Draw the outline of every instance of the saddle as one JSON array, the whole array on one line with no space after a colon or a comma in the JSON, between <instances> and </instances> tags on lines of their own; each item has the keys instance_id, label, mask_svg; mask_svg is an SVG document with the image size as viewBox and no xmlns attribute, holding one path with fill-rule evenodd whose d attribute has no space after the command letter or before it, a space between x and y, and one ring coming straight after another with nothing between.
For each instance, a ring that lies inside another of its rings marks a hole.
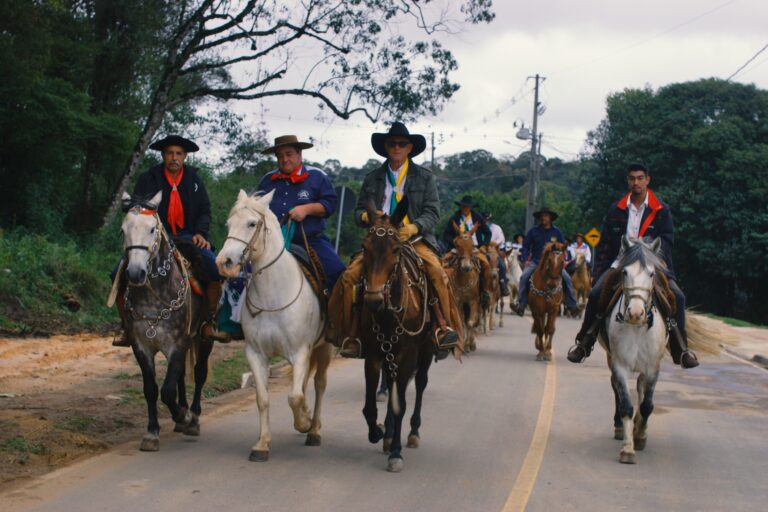
<instances>
[{"instance_id":1,"label":"saddle","mask_svg":"<svg viewBox=\"0 0 768 512\"><path fill-rule=\"evenodd\" d=\"M623 277L620 269L609 269L604 282L598 304L598 314L604 318L614 307L623 293ZM672 317L677 313L677 305L675 295L670 286L669 281L664 272L659 271L654 274L654 303L665 320Z\"/></svg>"},{"instance_id":2,"label":"saddle","mask_svg":"<svg viewBox=\"0 0 768 512\"><path fill-rule=\"evenodd\" d=\"M186 268L186 273L190 283L191 288L195 294L202 296L204 286L207 285L207 279L203 267L203 261L197 246L192 242L188 240L179 238L173 238L173 244L175 249L173 253L175 258L179 264Z\"/></svg>"},{"instance_id":3,"label":"saddle","mask_svg":"<svg viewBox=\"0 0 768 512\"><path fill-rule=\"evenodd\" d=\"M318 255L307 243L307 247L296 244L291 244L287 251L297 260L300 268L309 282L321 306L321 315L325 316L327 309L327 305L329 292L326 288L327 279Z\"/></svg>"}]
</instances>

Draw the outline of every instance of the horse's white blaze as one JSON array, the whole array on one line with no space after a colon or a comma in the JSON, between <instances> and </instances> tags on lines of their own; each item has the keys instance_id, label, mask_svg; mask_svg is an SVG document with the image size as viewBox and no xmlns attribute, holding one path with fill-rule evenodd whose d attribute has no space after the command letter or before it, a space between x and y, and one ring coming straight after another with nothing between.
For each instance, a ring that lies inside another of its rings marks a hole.
<instances>
[{"instance_id":1,"label":"horse's white blaze","mask_svg":"<svg viewBox=\"0 0 768 512\"><path fill-rule=\"evenodd\" d=\"M625 290L630 290L624 295L628 298L626 304L626 321L632 324L641 324L646 322L646 310L652 299L651 295L653 286L653 268L643 267L639 262L635 262L624 268L624 286Z\"/></svg>"}]
</instances>

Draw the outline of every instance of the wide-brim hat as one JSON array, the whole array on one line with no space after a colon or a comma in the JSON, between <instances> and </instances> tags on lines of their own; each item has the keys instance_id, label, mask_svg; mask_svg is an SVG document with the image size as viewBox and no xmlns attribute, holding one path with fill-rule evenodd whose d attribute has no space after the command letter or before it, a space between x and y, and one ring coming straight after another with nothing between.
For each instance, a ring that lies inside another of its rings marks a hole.
<instances>
[{"instance_id":1,"label":"wide-brim hat","mask_svg":"<svg viewBox=\"0 0 768 512\"><path fill-rule=\"evenodd\" d=\"M274 145L265 149L261 150L261 154L274 154L277 148L284 146L292 146L302 150L312 148L314 144L306 142L300 142L297 136L293 135L283 135L285 136L276 137L274 140Z\"/></svg>"},{"instance_id":2,"label":"wide-brim hat","mask_svg":"<svg viewBox=\"0 0 768 512\"><path fill-rule=\"evenodd\" d=\"M546 213L550 215L551 217L552 222L554 222L559 216L557 213L547 207L542 207L541 209L533 213L533 216L537 219L539 219L542 214Z\"/></svg>"},{"instance_id":3,"label":"wide-brim hat","mask_svg":"<svg viewBox=\"0 0 768 512\"><path fill-rule=\"evenodd\" d=\"M425 137L419 134L410 134L408 130L404 124L400 122L394 122L387 133L373 133L371 137L371 144L375 152L379 155L388 158L385 146L385 143L388 138L397 136L407 138L414 147L408 156L412 158L423 152L426 148L426 141Z\"/></svg>"},{"instance_id":4,"label":"wide-brim hat","mask_svg":"<svg viewBox=\"0 0 768 512\"><path fill-rule=\"evenodd\" d=\"M471 195L464 195L461 200L457 202L455 200L454 202L457 206L462 207L466 206L471 208L475 206L476 206L476 204L473 199Z\"/></svg>"},{"instance_id":5,"label":"wide-brim hat","mask_svg":"<svg viewBox=\"0 0 768 512\"><path fill-rule=\"evenodd\" d=\"M577 233L573 235L574 240L575 239L579 237L582 237L580 238L585 239L584 233L578 232Z\"/></svg>"},{"instance_id":6,"label":"wide-brim hat","mask_svg":"<svg viewBox=\"0 0 768 512\"><path fill-rule=\"evenodd\" d=\"M526 238L524 237L526 236L521 233L517 233L513 235L512 240L516 240L519 237Z\"/></svg>"},{"instance_id":7,"label":"wide-brim hat","mask_svg":"<svg viewBox=\"0 0 768 512\"><path fill-rule=\"evenodd\" d=\"M169 135L151 144L148 148L155 150L162 151L169 146L180 146L188 153L196 152L200 149L193 141L177 135Z\"/></svg>"}]
</instances>

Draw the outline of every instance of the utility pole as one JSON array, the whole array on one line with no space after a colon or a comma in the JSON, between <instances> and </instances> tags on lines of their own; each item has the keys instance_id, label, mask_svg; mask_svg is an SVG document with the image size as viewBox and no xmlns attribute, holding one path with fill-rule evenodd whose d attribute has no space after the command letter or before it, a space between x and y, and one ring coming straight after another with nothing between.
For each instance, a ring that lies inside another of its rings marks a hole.
<instances>
[{"instance_id":1,"label":"utility pole","mask_svg":"<svg viewBox=\"0 0 768 512\"><path fill-rule=\"evenodd\" d=\"M435 173L435 135L433 130L431 133L431 171Z\"/></svg>"},{"instance_id":2,"label":"utility pole","mask_svg":"<svg viewBox=\"0 0 768 512\"><path fill-rule=\"evenodd\" d=\"M535 95L533 111L532 136L531 152L529 174L529 184L528 199L526 211L525 231L530 230L534 224L533 214L537 207L539 176L538 162L539 142L539 138L537 130L538 126L539 96L539 85L545 78L537 74L535 77L528 77L535 79Z\"/></svg>"}]
</instances>

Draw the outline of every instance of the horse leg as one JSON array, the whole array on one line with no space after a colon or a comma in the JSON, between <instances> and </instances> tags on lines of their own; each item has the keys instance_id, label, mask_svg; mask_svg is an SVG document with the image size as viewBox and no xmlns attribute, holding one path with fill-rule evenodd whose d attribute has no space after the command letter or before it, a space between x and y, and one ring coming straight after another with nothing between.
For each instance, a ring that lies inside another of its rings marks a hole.
<instances>
[{"instance_id":1,"label":"horse leg","mask_svg":"<svg viewBox=\"0 0 768 512\"><path fill-rule=\"evenodd\" d=\"M620 455L619 462L627 464L635 464L635 456L633 432L633 415L634 411L629 392L627 380L627 371L616 364L611 368L618 396L619 406L619 411L623 428L623 443Z\"/></svg>"},{"instance_id":2,"label":"horse leg","mask_svg":"<svg viewBox=\"0 0 768 512\"><path fill-rule=\"evenodd\" d=\"M135 342L132 346L134 355L141 370L143 382L143 392L147 404L148 416L147 432L142 439L140 446L140 451L159 451L159 435L160 429L157 412L158 387L155 378L155 366L154 355L151 357L139 348Z\"/></svg>"},{"instance_id":3,"label":"horse leg","mask_svg":"<svg viewBox=\"0 0 768 512\"><path fill-rule=\"evenodd\" d=\"M396 473L402 471L404 464L401 452L402 449L401 438L402 425L406 410L406 403L405 398L407 385L413 370L412 365L402 365L396 378L393 383L392 392L393 396L389 397L392 408L394 423L394 428L393 437L388 462L387 471ZM392 402L397 399L397 408Z\"/></svg>"},{"instance_id":4,"label":"horse leg","mask_svg":"<svg viewBox=\"0 0 768 512\"><path fill-rule=\"evenodd\" d=\"M420 443L420 438L419 429L421 425L421 410L424 390L426 389L428 382L428 372L432 362L431 354L425 350L421 350L415 379L416 394L413 413L410 422L411 429L409 433L406 446L409 448L418 448Z\"/></svg>"},{"instance_id":5,"label":"horse leg","mask_svg":"<svg viewBox=\"0 0 768 512\"><path fill-rule=\"evenodd\" d=\"M531 332L535 334L535 347L538 352L536 356L537 361L543 361L543 320L540 314L536 313L538 314L533 314L533 322Z\"/></svg>"},{"instance_id":6,"label":"horse leg","mask_svg":"<svg viewBox=\"0 0 768 512\"><path fill-rule=\"evenodd\" d=\"M196 417L192 412L187 409L182 409L177 402L177 386L180 376L184 371L186 354L184 350L175 349L168 354L168 365L166 375L160 392L161 400L168 408L175 423L186 428L196 423Z\"/></svg>"},{"instance_id":7,"label":"horse leg","mask_svg":"<svg viewBox=\"0 0 768 512\"><path fill-rule=\"evenodd\" d=\"M204 341L200 340L197 344L198 350L194 369L195 381L195 386L191 409L195 416L199 417L201 413L201 405L202 391L208 376L208 361L213 348L213 341ZM188 427L184 430L184 435L197 436L200 434L199 420L195 424Z\"/></svg>"},{"instance_id":8,"label":"horse leg","mask_svg":"<svg viewBox=\"0 0 768 512\"><path fill-rule=\"evenodd\" d=\"M624 440L624 433L621 415L619 389L615 378L612 372L610 380L615 400L615 411L613 419L614 425L614 439L619 440ZM607 355L609 369L612 366L610 354Z\"/></svg>"},{"instance_id":9,"label":"horse leg","mask_svg":"<svg viewBox=\"0 0 768 512\"><path fill-rule=\"evenodd\" d=\"M304 382L309 371L310 357L310 353L311 349L305 345L300 348L291 358L293 380L292 381L292 387L288 395L288 402L294 416L294 428L301 433L308 433L311 427L311 422L306 404L304 392Z\"/></svg>"},{"instance_id":10,"label":"horse leg","mask_svg":"<svg viewBox=\"0 0 768 512\"><path fill-rule=\"evenodd\" d=\"M266 356L258 352L247 342L245 349L245 353L253 374L257 398L257 405L259 410L260 428L260 436L258 441L251 449L249 457L249 461L264 462L268 460L271 440L271 433L269 427L269 404L268 383L269 371L268 364L269 362Z\"/></svg>"},{"instance_id":11,"label":"horse leg","mask_svg":"<svg viewBox=\"0 0 768 512\"><path fill-rule=\"evenodd\" d=\"M639 413L635 415L633 436L634 440L634 445L636 450L644 450L646 444L648 420L654 408L653 400L653 396L658 375L651 377L647 377L641 373L638 379Z\"/></svg>"},{"instance_id":12,"label":"horse leg","mask_svg":"<svg viewBox=\"0 0 768 512\"><path fill-rule=\"evenodd\" d=\"M503 297L500 297L498 304L499 304L499 328L503 327L503 317L504 301Z\"/></svg>"},{"instance_id":13,"label":"horse leg","mask_svg":"<svg viewBox=\"0 0 768 512\"><path fill-rule=\"evenodd\" d=\"M368 436L369 442L375 444L385 436L381 426L376 423L378 414L376 402L376 393L382 362L367 358L365 361L365 378L366 384L365 403L362 412L369 429Z\"/></svg>"},{"instance_id":14,"label":"horse leg","mask_svg":"<svg viewBox=\"0 0 768 512\"><path fill-rule=\"evenodd\" d=\"M385 402L388 396L388 392L386 380L386 377L384 373L384 369L382 367L381 383L379 389L377 393L377 402Z\"/></svg>"},{"instance_id":15,"label":"horse leg","mask_svg":"<svg viewBox=\"0 0 768 512\"><path fill-rule=\"evenodd\" d=\"M320 446L321 442L321 409L324 394L327 384L327 375L332 356L333 346L327 343L323 343L313 351L313 356L316 360L316 366L314 379L315 395L315 400L311 428L307 435L305 444L308 446Z\"/></svg>"},{"instance_id":16,"label":"horse leg","mask_svg":"<svg viewBox=\"0 0 768 512\"><path fill-rule=\"evenodd\" d=\"M185 414L189 407L186 395L186 385L185 381L186 371L186 364L180 373L177 383L177 398L180 410ZM181 433L186 430L187 426L182 423L177 423L174 428L174 432Z\"/></svg>"},{"instance_id":17,"label":"horse leg","mask_svg":"<svg viewBox=\"0 0 768 512\"><path fill-rule=\"evenodd\" d=\"M545 331L544 344L544 359L547 361L551 361L553 357L552 354L552 342L553 338L556 328L556 322L557 316L554 311L550 311L547 315L547 319Z\"/></svg>"},{"instance_id":18,"label":"horse leg","mask_svg":"<svg viewBox=\"0 0 768 512\"><path fill-rule=\"evenodd\" d=\"M394 429L395 421L392 406L392 400L387 400L386 413L384 424L384 435L382 449L383 453L388 454L391 449L392 442L394 435ZM387 376L383 376L384 381L390 380Z\"/></svg>"}]
</instances>

